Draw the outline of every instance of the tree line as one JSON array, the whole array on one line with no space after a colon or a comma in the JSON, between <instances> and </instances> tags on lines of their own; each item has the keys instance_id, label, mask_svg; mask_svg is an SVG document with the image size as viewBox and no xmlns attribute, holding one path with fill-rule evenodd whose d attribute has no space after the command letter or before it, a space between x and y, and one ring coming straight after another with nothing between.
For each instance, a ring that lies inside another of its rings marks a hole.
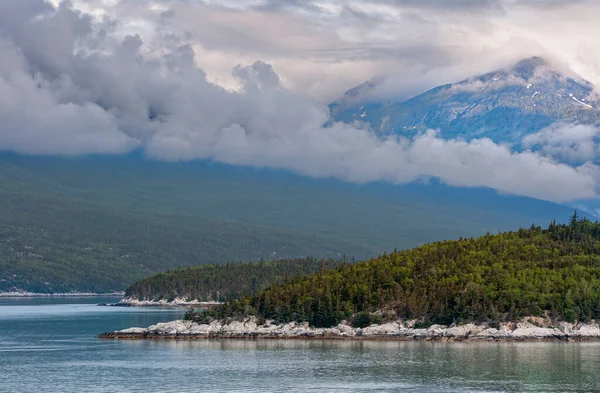
<instances>
[{"instance_id":1,"label":"tree line","mask_svg":"<svg viewBox=\"0 0 600 393\"><path fill-rule=\"evenodd\" d=\"M156 300L165 299L170 301L177 297L203 301L228 301L253 294L273 284L280 283L317 272L321 270L334 268L343 262L330 259L300 258L271 261L265 261L242 263L231 263L223 265L205 265L173 270L151 276L132 284L126 291L126 296L132 296L142 300Z\"/></svg>"},{"instance_id":2,"label":"tree line","mask_svg":"<svg viewBox=\"0 0 600 393\"><path fill-rule=\"evenodd\" d=\"M533 225L527 229L473 238L432 243L409 250L395 251L373 259L319 272L307 277L300 277L276 284L254 295L230 302L207 313L190 313L189 318L200 320L248 315L256 315L279 322L306 321L315 326L332 326L343 320L350 320L363 325L371 321L398 318L417 319L426 324L439 323L486 322L497 324L502 321L512 321L527 315L541 316L546 315L566 321L585 321L600 317L600 223L581 218L575 213L568 224L551 223L547 229Z\"/></svg>"}]
</instances>

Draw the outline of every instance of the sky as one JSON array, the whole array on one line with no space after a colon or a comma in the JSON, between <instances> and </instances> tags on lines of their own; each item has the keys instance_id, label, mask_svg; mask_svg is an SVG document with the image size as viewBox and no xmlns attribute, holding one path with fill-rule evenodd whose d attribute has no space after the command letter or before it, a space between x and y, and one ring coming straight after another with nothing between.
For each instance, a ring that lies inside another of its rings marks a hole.
<instances>
[{"instance_id":1,"label":"sky","mask_svg":"<svg viewBox=\"0 0 600 393\"><path fill-rule=\"evenodd\" d=\"M600 86L600 53L597 48L599 1L485 0L319 0L161 0L152 2L133 0L75 0L68 2L37 0L5 0L0 5L0 149L35 155L125 154L140 149L151 159L171 161L203 160L289 170L308 176L337 178L353 182L385 181L400 184L436 178L452 186L485 186L502 192L558 202L597 199L600 179L596 160L598 128L573 124L553 126L527 138L525 145L541 147L535 151L520 151L486 140L442 140L434 129L412 138L379 139L365 124L330 124L327 104L354 86L376 77L384 81L373 94L383 100L408 98L434 86L510 65L520 59L541 55L560 67Z\"/></svg>"}]
</instances>

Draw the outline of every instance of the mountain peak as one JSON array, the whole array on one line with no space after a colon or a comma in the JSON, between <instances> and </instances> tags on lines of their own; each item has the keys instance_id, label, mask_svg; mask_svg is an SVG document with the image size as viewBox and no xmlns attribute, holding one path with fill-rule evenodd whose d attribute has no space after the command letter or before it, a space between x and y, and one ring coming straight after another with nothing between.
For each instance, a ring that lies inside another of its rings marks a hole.
<instances>
[{"instance_id":1,"label":"mountain peak","mask_svg":"<svg viewBox=\"0 0 600 393\"><path fill-rule=\"evenodd\" d=\"M512 72L526 80L532 78L537 70L543 67L549 67L550 65L546 60L540 57L535 56L530 58L521 60L512 68Z\"/></svg>"},{"instance_id":2,"label":"mountain peak","mask_svg":"<svg viewBox=\"0 0 600 393\"><path fill-rule=\"evenodd\" d=\"M368 122L379 135L393 135L412 136L429 129L439 129L443 138L461 138L467 140L486 137L496 142L520 143L524 136L537 132L556 122L568 122L580 124L600 124L600 101L594 93L593 85L579 76L540 57L531 57L520 61L511 67L450 84L439 86L405 101L384 103L380 102L361 103L334 113L336 120L350 122L357 121Z\"/></svg>"}]
</instances>

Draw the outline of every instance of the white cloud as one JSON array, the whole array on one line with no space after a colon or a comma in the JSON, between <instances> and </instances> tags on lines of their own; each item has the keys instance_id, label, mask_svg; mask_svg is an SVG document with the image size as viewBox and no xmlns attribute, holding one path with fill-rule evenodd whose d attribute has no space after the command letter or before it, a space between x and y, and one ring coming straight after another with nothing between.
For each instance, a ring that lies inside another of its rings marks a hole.
<instances>
[{"instance_id":1,"label":"white cloud","mask_svg":"<svg viewBox=\"0 0 600 393\"><path fill-rule=\"evenodd\" d=\"M134 29L140 20L168 29L188 34L203 67L211 80L217 80L231 88L236 82L228 72L235 65L261 59L273 65L287 87L309 93L327 101L337 98L341 91L354 86L376 75L385 75L390 78L379 94L406 97L431 87L512 64L524 57L542 55L566 66L600 86L600 55L597 50L599 2L582 0L566 2L549 1L501 0L470 1L408 0L346 0L206 1L161 0L150 3L128 0L118 1L111 7L98 0L77 0L75 4L103 11L124 22L130 33L139 33L148 44L155 34L146 28Z\"/></svg>"},{"instance_id":2,"label":"white cloud","mask_svg":"<svg viewBox=\"0 0 600 393\"><path fill-rule=\"evenodd\" d=\"M434 176L454 186L485 186L505 192L555 201L564 201L596 197L598 167L590 163L575 166L558 163L551 154L526 152L516 153L489 140L443 141L432 130L412 140L398 139L380 140L363 126L342 124L323 125L328 121L328 107L303 91L283 87L292 77L280 77L268 62L243 60L261 51L266 39L273 44L272 55L276 58L291 53L308 54L302 48L316 45L317 35L300 38L303 33L317 27L302 25L290 14L269 27L270 17L258 9L248 13L246 22L236 15L243 29L237 33L224 29L234 10L221 8L210 10L215 30L198 42L194 33L186 35L174 16L163 17L153 34L123 35L123 28L131 29L130 19L113 19L123 13L131 17L131 7L139 10L139 3L125 2L108 9L114 17L99 19L64 5L54 10L41 1L0 3L0 106L0 149L29 154L123 153L139 147L155 159L172 160L206 159L235 164L289 169L310 176L339 178L355 182L383 181L405 183ZM205 53L196 49L200 44L207 48L207 38L212 39L213 52L240 53L238 60L228 71L238 89L230 90L212 82L203 68ZM290 49L275 35L274 26L290 28L283 37L291 37ZM341 44L335 33L326 33L325 49ZM189 11L193 16L193 5L176 3L176 15ZM153 20L156 12L149 8L135 18ZM265 24L260 40L249 34ZM538 141L556 139L556 135L539 134ZM99 6L100 2L87 2L90 8ZM244 33L248 39L237 42ZM228 37L216 37L224 31ZM244 52L246 46L256 51Z\"/></svg>"},{"instance_id":3,"label":"white cloud","mask_svg":"<svg viewBox=\"0 0 600 393\"><path fill-rule=\"evenodd\" d=\"M565 124L557 123L534 134L527 135L523 140L523 146L527 148L539 149L544 153L559 160L574 163L580 163L590 161L594 161L599 152L598 141L600 134L600 129L594 125L571 124Z\"/></svg>"}]
</instances>

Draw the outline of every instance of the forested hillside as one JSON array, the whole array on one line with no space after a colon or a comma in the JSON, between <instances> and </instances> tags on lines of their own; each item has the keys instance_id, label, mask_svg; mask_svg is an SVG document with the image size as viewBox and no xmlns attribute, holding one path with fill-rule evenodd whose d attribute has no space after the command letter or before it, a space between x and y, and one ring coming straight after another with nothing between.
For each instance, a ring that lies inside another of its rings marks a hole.
<instances>
[{"instance_id":1,"label":"forested hillside","mask_svg":"<svg viewBox=\"0 0 600 393\"><path fill-rule=\"evenodd\" d=\"M498 195L490 189L454 189L437 184L400 187L380 184L358 185L328 180L309 179L283 172L200 163L173 164L148 161L141 157L30 157L0 153L0 291L19 289L37 292L58 292L81 291L106 292L123 290L132 282L154 273L181 267L253 260L307 257L338 259L345 255L363 259L397 247L408 248L434 240L471 236L569 215L569 208L531 199Z\"/></svg>"},{"instance_id":2,"label":"forested hillside","mask_svg":"<svg viewBox=\"0 0 600 393\"><path fill-rule=\"evenodd\" d=\"M0 192L7 204L0 204L0 291L9 291L15 288L44 293L78 291L102 292L121 291L134 281L160 271L194 264L227 262L284 256L310 255L336 257L343 249L362 256L366 251L334 237L318 237L292 231L276 231L268 228L233 222L170 215L148 214L142 215L120 210L111 210L98 205L57 198L33 196L9 196Z\"/></svg>"},{"instance_id":3,"label":"forested hillside","mask_svg":"<svg viewBox=\"0 0 600 393\"><path fill-rule=\"evenodd\" d=\"M416 318L425 323L444 323L475 321L487 321L496 323L529 315L541 316L545 312L556 318L571 321L600 318L600 225L574 216L569 224L552 224L546 229L534 226L528 229L477 238L434 243L406 251L393 252L371 260L357 263L276 285L251 297L227 304L200 317L223 317L250 313L278 321L308 321L315 326L332 326L345 319L352 319L358 324L389 318Z\"/></svg>"},{"instance_id":4,"label":"forested hillside","mask_svg":"<svg viewBox=\"0 0 600 393\"><path fill-rule=\"evenodd\" d=\"M140 171L123 175L116 167L91 165L86 168L90 175L81 172L76 160L72 171L65 162L54 169L49 165L25 169L25 164L15 165L10 159L2 160L0 155L0 272L0 291L24 290L43 293L68 292L109 292L125 290L132 282L164 270L193 265L306 256L341 258L344 253L364 257L373 251L337 236L323 233L316 234L290 226L285 228L221 218L211 218L195 207L195 203L208 202L209 196L190 194L190 189L170 198L164 194L164 178ZM149 176L144 180L137 179L138 184L128 184L120 175L133 182L136 174ZM176 179L169 189L174 190L177 184ZM100 172L100 177L91 176ZM63 161L51 159L53 163Z\"/></svg>"},{"instance_id":5,"label":"forested hillside","mask_svg":"<svg viewBox=\"0 0 600 393\"><path fill-rule=\"evenodd\" d=\"M158 274L139 281L131 285L126 291L126 297L134 297L139 300L156 300L165 299L170 301L178 297L190 300L209 301L228 301L240 297L246 296L265 289L271 285L311 274L321 270L335 268L344 262L333 260L321 260L313 258L300 258L272 261L265 261L245 263L234 263L223 265L205 265L174 270Z\"/></svg>"}]
</instances>

